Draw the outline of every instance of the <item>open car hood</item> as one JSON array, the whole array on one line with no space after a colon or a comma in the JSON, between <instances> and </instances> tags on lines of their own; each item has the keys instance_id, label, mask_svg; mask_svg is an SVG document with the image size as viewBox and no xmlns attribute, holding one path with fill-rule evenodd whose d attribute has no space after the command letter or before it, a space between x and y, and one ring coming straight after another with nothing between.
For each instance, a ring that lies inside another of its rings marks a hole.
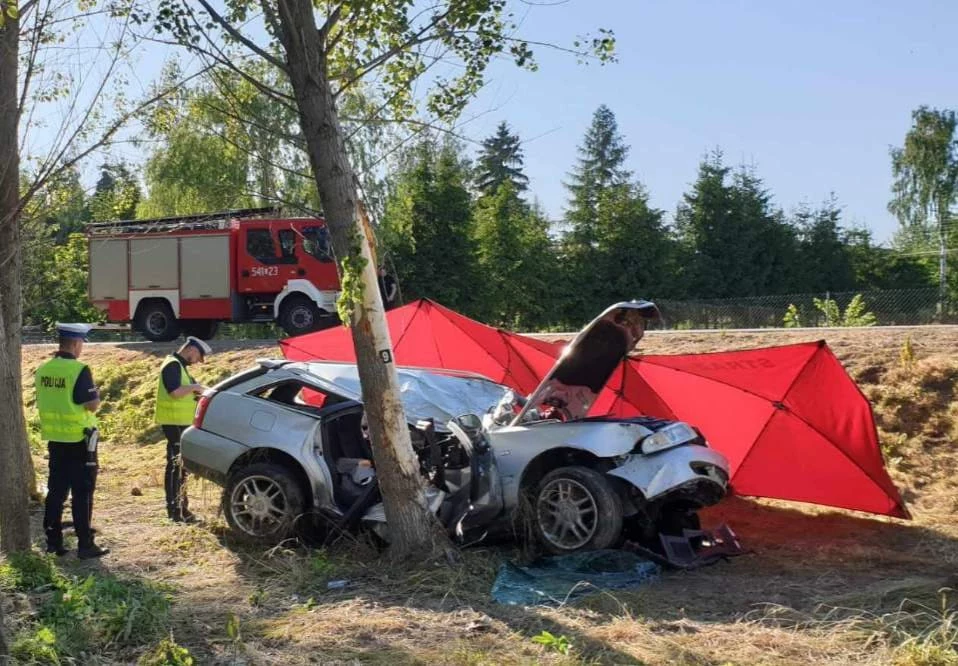
<instances>
[{"instance_id":1,"label":"open car hood","mask_svg":"<svg viewBox=\"0 0 958 666\"><path fill-rule=\"evenodd\" d=\"M446 423L455 417L467 414L482 415L499 402L510 389L474 373L399 367L397 371L399 376L400 394L407 420L411 425L422 419L433 419L438 430L447 431ZM344 398L361 402L362 396L357 366L353 364L325 362L306 362L300 366L310 375L333 389Z\"/></svg>"},{"instance_id":2,"label":"open car hood","mask_svg":"<svg viewBox=\"0 0 958 666\"><path fill-rule=\"evenodd\" d=\"M550 372L529 397L523 408L512 422L516 424L531 417L531 410L540 410L545 405L558 406L569 419L581 419L586 417L591 406L615 370L643 336L645 320L660 318L659 312L654 303L647 301L620 302L608 308L580 331L562 353Z\"/></svg>"}]
</instances>

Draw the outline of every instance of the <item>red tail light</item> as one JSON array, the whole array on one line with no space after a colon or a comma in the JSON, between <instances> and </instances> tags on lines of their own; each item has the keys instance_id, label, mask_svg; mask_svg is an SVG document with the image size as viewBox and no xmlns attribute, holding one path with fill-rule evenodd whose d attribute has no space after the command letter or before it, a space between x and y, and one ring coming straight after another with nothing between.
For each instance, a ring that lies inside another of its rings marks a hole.
<instances>
[{"instance_id":1,"label":"red tail light","mask_svg":"<svg viewBox=\"0 0 958 666\"><path fill-rule=\"evenodd\" d=\"M211 400L216 392L212 390L207 390L199 399L196 408L192 427L201 428L207 410Z\"/></svg>"}]
</instances>

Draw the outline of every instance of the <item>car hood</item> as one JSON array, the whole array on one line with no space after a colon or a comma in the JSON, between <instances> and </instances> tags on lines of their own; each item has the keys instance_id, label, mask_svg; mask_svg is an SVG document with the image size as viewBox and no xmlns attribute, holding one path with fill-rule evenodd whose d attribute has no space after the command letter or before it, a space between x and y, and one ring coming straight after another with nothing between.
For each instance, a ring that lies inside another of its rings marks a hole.
<instances>
[{"instance_id":1,"label":"car hood","mask_svg":"<svg viewBox=\"0 0 958 666\"><path fill-rule=\"evenodd\" d=\"M412 424L419 420L433 419L438 430L446 430L446 423L455 417L465 414L482 415L499 402L510 389L481 376L469 373L439 371L399 367L397 371L399 378L400 394L407 420ZM344 398L361 402L362 395L357 366L353 364L322 362L309 362L296 364L308 374L333 390Z\"/></svg>"},{"instance_id":2,"label":"car hood","mask_svg":"<svg viewBox=\"0 0 958 666\"><path fill-rule=\"evenodd\" d=\"M529 397L525 405L512 423L518 423L536 416L531 412L549 404L561 406L566 413L566 420L586 418L589 410L615 370L643 336L645 321L659 318L659 312L655 304L648 301L631 301L612 305L582 329L564 350L552 370Z\"/></svg>"}]
</instances>

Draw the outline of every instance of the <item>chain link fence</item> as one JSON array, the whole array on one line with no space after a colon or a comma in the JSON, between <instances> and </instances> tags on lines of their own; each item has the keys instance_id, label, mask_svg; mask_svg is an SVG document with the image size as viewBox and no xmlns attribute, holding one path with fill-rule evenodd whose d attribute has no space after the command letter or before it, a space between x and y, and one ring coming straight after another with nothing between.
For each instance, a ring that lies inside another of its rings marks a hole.
<instances>
[{"instance_id":1,"label":"chain link fence","mask_svg":"<svg viewBox=\"0 0 958 666\"><path fill-rule=\"evenodd\" d=\"M764 296L729 299L709 299L680 301L656 300L663 316L663 328L676 330L703 329L736 329L833 326L958 324L958 311L953 303L940 308L938 289L915 289L856 292Z\"/></svg>"}]
</instances>

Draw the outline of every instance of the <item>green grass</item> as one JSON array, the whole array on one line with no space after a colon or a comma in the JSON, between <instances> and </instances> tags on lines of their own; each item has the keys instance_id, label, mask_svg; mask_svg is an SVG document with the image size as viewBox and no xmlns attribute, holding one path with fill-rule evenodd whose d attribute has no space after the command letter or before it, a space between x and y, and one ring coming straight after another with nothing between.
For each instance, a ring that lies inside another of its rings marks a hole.
<instances>
[{"instance_id":1,"label":"green grass","mask_svg":"<svg viewBox=\"0 0 958 666\"><path fill-rule=\"evenodd\" d=\"M104 650L139 647L155 641L168 630L170 611L170 596L167 591L153 584L138 580L124 579L109 574L93 573L83 577L67 575L57 568L51 556L25 553L11 556L0 567L0 587L7 592L14 591L26 594L35 604L36 610L15 636L11 650L13 656L19 663L54 664L69 663L73 660L84 661L84 655Z\"/></svg>"}]
</instances>

